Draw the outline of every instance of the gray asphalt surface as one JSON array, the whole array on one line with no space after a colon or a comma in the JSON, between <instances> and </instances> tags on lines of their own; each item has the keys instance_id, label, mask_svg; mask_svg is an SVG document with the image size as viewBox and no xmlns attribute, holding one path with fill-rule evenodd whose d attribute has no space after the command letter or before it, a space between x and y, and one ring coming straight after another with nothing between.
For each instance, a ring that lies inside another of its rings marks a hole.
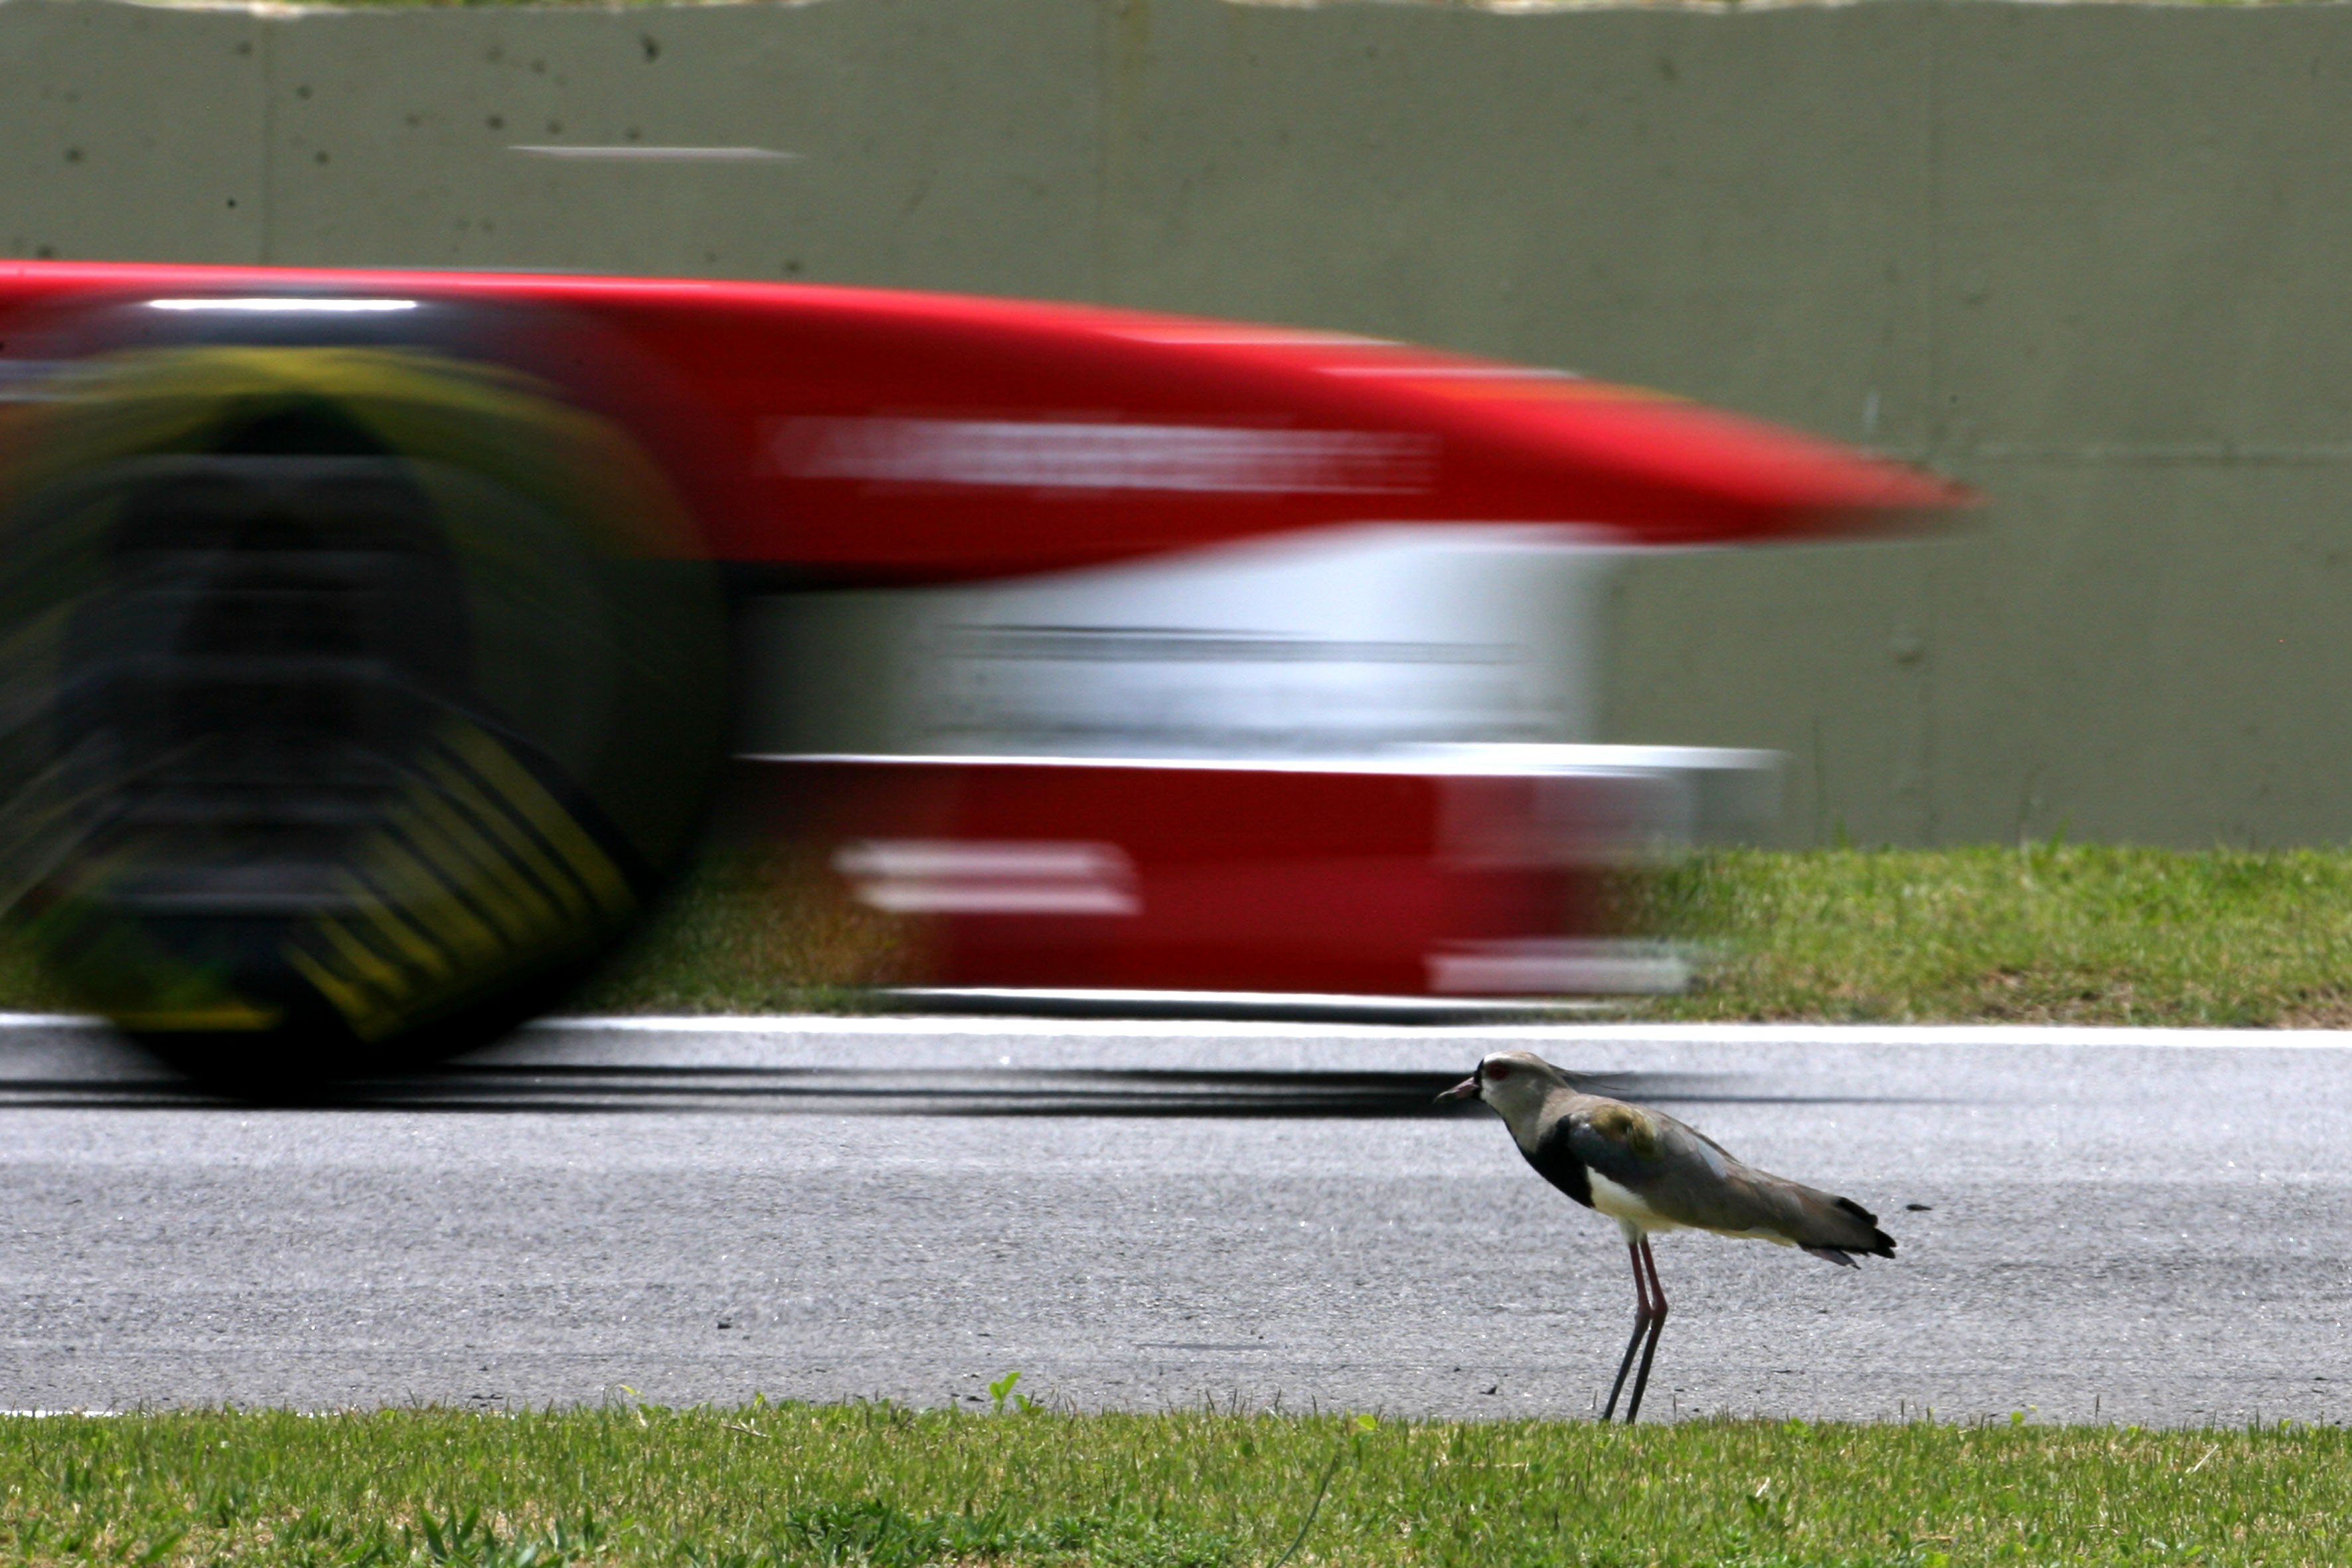
<instances>
[{"instance_id":1,"label":"gray asphalt surface","mask_svg":"<svg viewBox=\"0 0 2352 1568\"><path fill-rule=\"evenodd\" d=\"M1790 1030L1336 1028L865 1019L705 1029L541 1027L463 1066L336 1108L268 1110L207 1102L90 1027L0 1028L0 1407L106 1409L196 1403L511 1405L641 1397L668 1404L783 1396L978 1402L987 1380L1018 1368L1023 1389L1090 1407L1223 1403L1474 1415L1589 1414L1631 1326L1632 1287L1615 1230L1535 1179L1491 1113L1420 1114L1425 1093L1499 1045L1526 1045L1571 1068L1612 1073L1759 1164L1854 1196L1899 1237L1899 1258L1843 1271L1769 1246L1677 1234L1656 1246L1671 1300L1650 1411L1874 1418L1917 1413L2177 1424L2352 1419L2345 1328L2352 1286L2352 1037Z\"/></svg>"}]
</instances>

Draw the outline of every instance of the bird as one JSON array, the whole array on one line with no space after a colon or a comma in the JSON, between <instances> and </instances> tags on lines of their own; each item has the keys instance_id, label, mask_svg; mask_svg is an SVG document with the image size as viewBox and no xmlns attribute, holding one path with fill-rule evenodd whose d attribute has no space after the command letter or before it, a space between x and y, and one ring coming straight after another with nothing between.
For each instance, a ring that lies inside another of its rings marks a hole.
<instances>
[{"instance_id":1,"label":"bird","mask_svg":"<svg viewBox=\"0 0 2352 1568\"><path fill-rule=\"evenodd\" d=\"M1631 1254L1637 1303L1635 1323L1601 1420L1611 1421L1638 1348L1642 1353L1624 1421L1635 1422L1668 1308L1648 1238L1654 1232L1686 1228L1794 1247L1827 1262L1851 1268L1857 1254L1892 1258L1896 1243L1858 1203L1748 1166L1696 1129L1660 1111L1584 1091L1570 1074L1528 1051L1503 1051L1485 1056L1472 1076L1437 1096L1440 1101L1479 1099L1499 1114L1525 1158L1539 1175L1580 1204L1618 1221Z\"/></svg>"}]
</instances>

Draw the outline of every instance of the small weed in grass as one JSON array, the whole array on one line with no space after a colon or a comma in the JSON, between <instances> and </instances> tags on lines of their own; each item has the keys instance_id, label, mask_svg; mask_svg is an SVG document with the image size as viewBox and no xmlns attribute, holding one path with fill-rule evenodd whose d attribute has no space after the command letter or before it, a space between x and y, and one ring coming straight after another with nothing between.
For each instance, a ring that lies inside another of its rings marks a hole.
<instances>
[{"instance_id":1,"label":"small weed in grass","mask_svg":"<svg viewBox=\"0 0 2352 1568\"><path fill-rule=\"evenodd\" d=\"M1297 1565L1687 1565L2291 1564L2352 1562L2352 1436L2338 1428L2202 1431L1707 1421L1628 1429L1585 1423L1443 1423L1263 1415L919 1413L889 1405L761 1405L740 1410L591 1409L506 1416L425 1410L327 1415L212 1412L67 1419L0 1418L0 1560L31 1563L461 1565L645 1564L745 1568L795 1564L1093 1564L1107 1568L1269 1568L1295 1548Z\"/></svg>"}]
</instances>

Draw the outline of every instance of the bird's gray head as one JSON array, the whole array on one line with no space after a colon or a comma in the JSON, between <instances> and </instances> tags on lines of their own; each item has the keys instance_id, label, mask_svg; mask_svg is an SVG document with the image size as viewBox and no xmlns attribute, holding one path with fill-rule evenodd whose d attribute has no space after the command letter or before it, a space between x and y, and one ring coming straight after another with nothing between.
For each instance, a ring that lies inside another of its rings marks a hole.
<instances>
[{"instance_id":1,"label":"bird's gray head","mask_svg":"<svg viewBox=\"0 0 2352 1568\"><path fill-rule=\"evenodd\" d=\"M1478 1098L1497 1110L1514 1129L1532 1124L1544 1101L1553 1090L1570 1086L1567 1073L1527 1051L1503 1051L1486 1055L1472 1076L1437 1097L1442 1100Z\"/></svg>"}]
</instances>

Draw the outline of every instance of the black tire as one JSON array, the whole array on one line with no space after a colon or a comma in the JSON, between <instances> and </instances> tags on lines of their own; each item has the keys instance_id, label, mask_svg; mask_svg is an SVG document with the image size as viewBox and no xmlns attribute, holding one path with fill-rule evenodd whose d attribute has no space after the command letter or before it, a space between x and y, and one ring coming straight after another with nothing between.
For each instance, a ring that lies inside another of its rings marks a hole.
<instances>
[{"instance_id":1,"label":"black tire","mask_svg":"<svg viewBox=\"0 0 2352 1568\"><path fill-rule=\"evenodd\" d=\"M469 310L406 322L402 339L337 338L304 310L279 321L153 324L133 301L114 309L136 336L87 313L45 396L13 405L0 422L0 895L67 991L184 1067L250 1092L304 1086L463 1050L520 1022L622 940L688 847L722 747L727 715L725 609L717 577L661 473L593 401L575 343L564 384L479 356L501 339Z\"/></svg>"}]
</instances>

